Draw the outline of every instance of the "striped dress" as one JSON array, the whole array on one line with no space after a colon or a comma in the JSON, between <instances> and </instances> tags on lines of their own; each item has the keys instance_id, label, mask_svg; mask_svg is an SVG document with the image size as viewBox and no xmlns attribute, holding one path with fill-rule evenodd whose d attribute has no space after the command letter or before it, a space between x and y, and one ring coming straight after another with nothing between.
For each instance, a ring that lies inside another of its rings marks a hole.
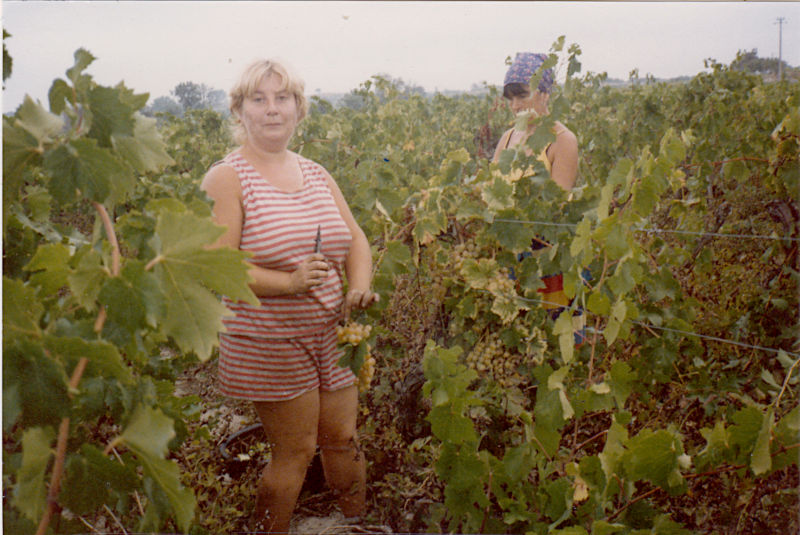
<instances>
[{"instance_id":1,"label":"striped dress","mask_svg":"<svg viewBox=\"0 0 800 535\"><path fill-rule=\"evenodd\" d=\"M309 389L317 379L325 386L326 374L333 374L332 382L338 384L352 382L353 377L349 369L336 367L336 360L324 364L327 370L319 369L320 365L300 356L311 345L331 354L337 351L335 340L335 325L340 318L343 299L343 268L353 238L338 209L327 181L328 173L321 165L297 155L304 185L298 191L286 192L271 185L237 150L224 157L223 162L237 172L241 184L243 215L240 249L254 254L249 261L262 268L291 272L309 255L313 254L318 226L321 230L321 252L330 266L328 279L325 283L301 294L259 297L260 305L251 305L223 297L223 302L235 314L222 318L227 331L220 336L220 384L222 392L235 398L273 400L293 397L301 389Z\"/></svg>"},{"instance_id":2,"label":"striped dress","mask_svg":"<svg viewBox=\"0 0 800 535\"><path fill-rule=\"evenodd\" d=\"M261 297L259 307L224 298L226 306L236 314L223 320L228 333L264 338L291 338L316 332L339 319L343 298L342 276L344 264L352 239L349 229L340 214L327 182L327 172L322 166L302 157L298 158L304 181L303 188L294 192L285 192L274 187L266 180L237 152L233 152L223 160L237 171L242 188L243 222L239 249L253 253L250 262L262 268L293 272L308 255L313 254L318 225L321 230L321 251L331 268L327 282L303 294Z\"/></svg>"}]
</instances>

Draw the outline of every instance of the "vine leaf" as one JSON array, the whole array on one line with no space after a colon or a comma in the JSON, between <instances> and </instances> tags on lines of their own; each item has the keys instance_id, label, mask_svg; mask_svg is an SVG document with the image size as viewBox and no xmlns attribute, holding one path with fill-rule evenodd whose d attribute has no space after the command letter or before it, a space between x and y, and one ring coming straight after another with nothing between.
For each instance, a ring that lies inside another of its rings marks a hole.
<instances>
[{"instance_id":1,"label":"vine leaf","mask_svg":"<svg viewBox=\"0 0 800 535\"><path fill-rule=\"evenodd\" d=\"M134 120L133 136L114 134L110 137L114 147L120 155L133 165L136 170L142 173L147 172L157 172L163 167L174 163L173 159L167 154L165 145L156 127L156 120L135 113Z\"/></svg>"},{"instance_id":2,"label":"vine leaf","mask_svg":"<svg viewBox=\"0 0 800 535\"><path fill-rule=\"evenodd\" d=\"M60 357L65 363L69 369L74 369L81 357L86 357L88 361L87 368L84 377L114 377L122 383L129 385L134 384L134 379L129 369L125 364L117 348L108 342L101 340L93 340L89 341L75 337L58 337L50 336L44 339L44 345L51 355Z\"/></svg>"},{"instance_id":3,"label":"vine leaf","mask_svg":"<svg viewBox=\"0 0 800 535\"><path fill-rule=\"evenodd\" d=\"M625 473L634 480L647 480L670 492L674 492L680 489L686 484L680 472L680 458L683 454L683 449L680 439L677 434L666 430L653 431L649 429L645 429L629 440L621 460Z\"/></svg>"},{"instance_id":4,"label":"vine leaf","mask_svg":"<svg viewBox=\"0 0 800 535\"><path fill-rule=\"evenodd\" d=\"M31 273L30 284L39 288L40 295L48 297L55 295L58 290L67 284L67 278L70 271L68 265L70 254L69 248L65 244L58 243L54 244L46 244L39 246L30 262L23 268Z\"/></svg>"},{"instance_id":5,"label":"vine leaf","mask_svg":"<svg viewBox=\"0 0 800 535\"><path fill-rule=\"evenodd\" d=\"M192 490L182 486L180 482L180 473L177 464L165 458L170 440L175 436L172 420L165 415L161 410L139 405L134 412L129 424L120 437L125 444L137 457L142 464L146 472L159 486L166 496L172 509L175 513L178 525L185 533L193 517L196 504Z\"/></svg>"},{"instance_id":6,"label":"vine leaf","mask_svg":"<svg viewBox=\"0 0 800 535\"><path fill-rule=\"evenodd\" d=\"M20 280L3 277L3 331L4 341L14 336L20 336L41 337L41 331L39 321L44 311L44 306L36 298L35 290L31 287L26 285Z\"/></svg>"},{"instance_id":7,"label":"vine leaf","mask_svg":"<svg viewBox=\"0 0 800 535\"><path fill-rule=\"evenodd\" d=\"M39 103L33 101L30 96L26 95L23 102L18 109L16 113L16 124L28 132L38 141L40 146L53 141L54 137L60 132L64 126L64 122L62 118L49 112Z\"/></svg>"},{"instance_id":8,"label":"vine leaf","mask_svg":"<svg viewBox=\"0 0 800 535\"><path fill-rule=\"evenodd\" d=\"M166 298L165 315L160 318L165 333L173 337L181 349L187 352L194 351L202 361L210 357L212 349L217 343L217 333L223 329L221 317L230 313L213 292L253 304L258 304L258 300L249 288L249 266L246 262L247 253L229 248L207 249L225 230L206 218L201 218L189 212L164 211L158 216L153 244L158 256L154 272Z\"/></svg>"},{"instance_id":9,"label":"vine leaf","mask_svg":"<svg viewBox=\"0 0 800 535\"><path fill-rule=\"evenodd\" d=\"M133 176L129 169L107 149L99 146L95 140L82 137L45 153L44 158L44 165L51 177L50 188L54 198L62 204L70 203L77 199L78 191L90 200L103 203L113 194L114 198L121 199L134 185Z\"/></svg>"},{"instance_id":10,"label":"vine leaf","mask_svg":"<svg viewBox=\"0 0 800 535\"><path fill-rule=\"evenodd\" d=\"M50 445L54 438L55 434L52 428L35 427L26 430L22 436L22 463L17 475L17 482L12 503L27 519L38 523L46 504L46 493L45 476L52 453Z\"/></svg>"},{"instance_id":11,"label":"vine leaf","mask_svg":"<svg viewBox=\"0 0 800 535\"><path fill-rule=\"evenodd\" d=\"M763 418L763 422L755 443L750 464L753 473L758 476L767 472L771 469L772 465L770 451L770 446L773 428L775 421L774 406L770 406Z\"/></svg>"},{"instance_id":12,"label":"vine leaf","mask_svg":"<svg viewBox=\"0 0 800 535\"><path fill-rule=\"evenodd\" d=\"M62 363L46 355L43 347L35 341L27 338L19 338L10 343L4 343L2 363L3 371L3 389L11 389L16 391L21 405L20 418L21 425L58 425L62 417L67 416L70 405L67 389L67 378Z\"/></svg>"},{"instance_id":13,"label":"vine leaf","mask_svg":"<svg viewBox=\"0 0 800 535\"><path fill-rule=\"evenodd\" d=\"M58 500L60 504L77 514L88 514L97 509L100 504L113 506L116 501L137 488L138 479L134 468L129 464L123 464L103 454L101 450L90 444L82 444L79 455L73 455L68 458L65 471L66 475ZM75 491L80 488L80 492Z\"/></svg>"}]
</instances>

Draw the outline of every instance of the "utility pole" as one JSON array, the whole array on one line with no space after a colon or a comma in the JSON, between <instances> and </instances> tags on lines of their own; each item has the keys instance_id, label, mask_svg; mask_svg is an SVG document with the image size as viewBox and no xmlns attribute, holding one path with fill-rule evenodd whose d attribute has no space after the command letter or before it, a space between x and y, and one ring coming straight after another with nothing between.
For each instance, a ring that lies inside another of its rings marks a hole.
<instances>
[{"instance_id":1,"label":"utility pole","mask_svg":"<svg viewBox=\"0 0 800 535\"><path fill-rule=\"evenodd\" d=\"M778 78L780 82L783 78L782 57L782 25L787 20L783 17L778 17L776 21L779 27L779 54L778 71L779 71Z\"/></svg>"}]
</instances>

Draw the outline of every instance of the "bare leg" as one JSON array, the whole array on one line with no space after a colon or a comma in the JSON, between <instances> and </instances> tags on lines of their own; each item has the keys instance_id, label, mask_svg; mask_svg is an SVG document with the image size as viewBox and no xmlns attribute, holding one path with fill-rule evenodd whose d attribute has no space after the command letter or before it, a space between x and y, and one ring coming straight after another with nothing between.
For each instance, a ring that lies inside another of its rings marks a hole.
<instances>
[{"instance_id":1,"label":"bare leg","mask_svg":"<svg viewBox=\"0 0 800 535\"><path fill-rule=\"evenodd\" d=\"M263 472L258 485L254 515L256 520L263 519L262 526L268 533L288 533L291 517L304 480L307 468L316 450L317 426L320 408L319 391L313 390L289 401L273 402L253 402L261 420L271 447L271 459Z\"/></svg>"},{"instance_id":2,"label":"bare leg","mask_svg":"<svg viewBox=\"0 0 800 535\"><path fill-rule=\"evenodd\" d=\"M320 406L318 438L327 482L338 496L340 509L346 517L362 516L365 512L366 488L366 476L364 455L358 444L356 428L357 420L358 390L354 385L343 389L331 392L319 391Z\"/></svg>"}]
</instances>

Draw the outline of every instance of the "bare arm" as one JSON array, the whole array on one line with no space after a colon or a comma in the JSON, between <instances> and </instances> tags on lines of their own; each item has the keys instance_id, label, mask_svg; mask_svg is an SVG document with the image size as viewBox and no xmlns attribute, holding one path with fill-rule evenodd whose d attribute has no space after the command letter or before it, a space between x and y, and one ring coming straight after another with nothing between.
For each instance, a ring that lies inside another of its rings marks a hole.
<instances>
[{"instance_id":1,"label":"bare arm","mask_svg":"<svg viewBox=\"0 0 800 535\"><path fill-rule=\"evenodd\" d=\"M574 186L577 178L578 160L578 146L577 139L574 133L562 126L563 130L558 133L556 138L547 157L551 158L551 178L563 189L567 191L571 190Z\"/></svg>"},{"instance_id":2,"label":"bare arm","mask_svg":"<svg viewBox=\"0 0 800 535\"><path fill-rule=\"evenodd\" d=\"M508 144L508 140L510 137L513 129L509 129L501 136L496 147L492 160L495 163L499 161L500 154L506 149Z\"/></svg>"},{"instance_id":3,"label":"bare arm","mask_svg":"<svg viewBox=\"0 0 800 535\"><path fill-rule=\"evenodd\" d=\"M226 231L212 247L230 247L238 250L240 245L243 220L243 211L241 199L241 187L236 172L228 166L218 165L209 170L200 186L214 202L213 215L216 223L226 227ZM250 288L257 296L270 296L302 293L326 281L328 267L323 255L315 254L307 257L294 273L267 269L252 265L249 271L251 278Z\"/></svg>"},{"instance_id":4,"label":"bare arm","mask_svg":"<svg viewBox=\"0 0 800 535\"><path fill-rule=\"evenodd\" d=\"M350 313L354 307L366 308L379 300L379 295L371 292L372 272L372 258L369 243L363 231L355 220L340 189L329 174L327 180L337 206L342 217L351 232L352 238L351 246L345 261L345 268L349 287L344 303L343 314L346 321L349 317Z\"/></svg>"}]
</instances>

